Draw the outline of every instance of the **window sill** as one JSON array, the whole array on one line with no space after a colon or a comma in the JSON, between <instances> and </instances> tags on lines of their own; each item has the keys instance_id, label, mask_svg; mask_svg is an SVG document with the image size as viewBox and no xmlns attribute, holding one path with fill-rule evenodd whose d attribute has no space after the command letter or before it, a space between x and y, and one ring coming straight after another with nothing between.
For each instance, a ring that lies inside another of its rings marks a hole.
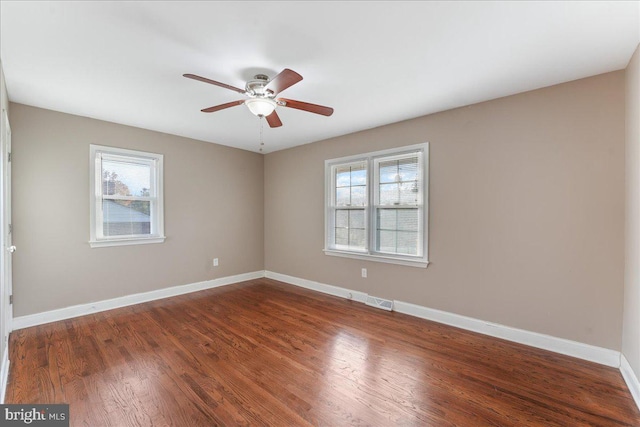
<instances>
[{"instance_id":1,"label":"window sill","mask_svg":"<svg viewBox=\"0 0 640 427\"><path fill-rule=\"evenodd\" d=\"M153 236L155 237L136 238L127 238L115 239L103 240L89 241L90 247L93 248L101 247L120 246L131 245L148 244L163 243L166 237L164 236Z\"/></svg>"},{"instance_id":2,"label":"window sill","mask_svg":"<svg viewBox=\"0 0 640 427\"><path fill-rule=\"evenodd\" d=\"M421 259L415 259L417 260L402 258L398 258L390 256L368 254L366 253L359 253L327 249L323 249L325 255L349 258L377 262L387 263L407 266L421 268L427 268L429 261Z\"/></svg>"}]
</instances>

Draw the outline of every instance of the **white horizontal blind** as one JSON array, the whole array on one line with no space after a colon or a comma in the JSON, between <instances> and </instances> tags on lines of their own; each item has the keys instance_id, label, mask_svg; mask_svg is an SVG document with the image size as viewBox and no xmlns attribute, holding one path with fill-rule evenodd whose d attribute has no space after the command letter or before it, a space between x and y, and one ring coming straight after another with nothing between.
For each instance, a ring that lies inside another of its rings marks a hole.
<instances>
[{"instance_id":1,"label":"white horizontal blind","mask_svg":"<svg viewBox=\"0 0 640 427\"><path fill-rule=\"evenodd\" d=\"M422 235L423 189L422 152L416 152L397 155L374 158L375 181L374 188L374 246L376 252L386 254L416 256L422 256Z\"/></svg>"}]
</instances>

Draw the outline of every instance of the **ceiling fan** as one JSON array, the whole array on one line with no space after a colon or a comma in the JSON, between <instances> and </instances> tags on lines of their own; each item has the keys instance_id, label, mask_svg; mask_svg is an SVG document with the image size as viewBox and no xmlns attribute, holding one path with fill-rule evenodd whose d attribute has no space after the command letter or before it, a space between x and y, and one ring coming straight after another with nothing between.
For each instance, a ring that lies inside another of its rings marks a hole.
<instances>
[{"instance_id":1,"label":"ceiling fan","mask_svg":"<svg viewBox=\"0 0 640 427\"><path fill-rule=\"evenodd\" d=\"M302 80L302 76L293 70L285 69L272 79L263 74L258 74L251 80L246 83L245 90L193 74L186 74L182 76L192 79L222 87L246 95L250 99L234 101L200 110L209 113L240 105L245 104L253 114L259 117L265 117L270 127L275 128L283 125L276 111L277 107L287 107L327 116L332 116L334 109L329 107L283 98L275 98L278 94Z\"/></svg>"}]
</instances>

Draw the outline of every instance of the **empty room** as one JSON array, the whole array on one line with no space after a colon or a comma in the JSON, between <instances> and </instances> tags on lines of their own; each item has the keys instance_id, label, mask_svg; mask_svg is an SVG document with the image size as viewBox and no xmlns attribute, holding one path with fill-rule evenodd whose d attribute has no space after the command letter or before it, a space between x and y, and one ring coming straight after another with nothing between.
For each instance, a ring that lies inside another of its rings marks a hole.
<instances>
[{"instance_id":1,"label":"empty room","mask_svg":"<svg viewBox=\"0 0 640 427\"><path fill-rule=\"evenodd\" d=\"M461 1L236 1L19 2L1 0L0 5L0 337L0 425L115 426L640 426L640 1L469 2Z\"/></svg>"}]
</instances>

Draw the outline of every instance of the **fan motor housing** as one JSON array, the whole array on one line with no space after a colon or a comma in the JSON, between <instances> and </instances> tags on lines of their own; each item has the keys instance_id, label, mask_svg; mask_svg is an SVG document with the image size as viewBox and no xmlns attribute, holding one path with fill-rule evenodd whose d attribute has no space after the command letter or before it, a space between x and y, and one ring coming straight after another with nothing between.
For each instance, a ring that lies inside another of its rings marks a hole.
<instances>
[{"instance_id":1,"label":"fan motor housing","mask_svg":"<svg viewBox=\"0 0 640 427\"><path fill-rule=\"evenodd\" d=\"M266 85L270 82L269 76L262 74L258 74L254 76L254 79L247 82L246 87L247 94L251 96L257 96L261 97L273 95L265 89Z\"/></svg>"}]
</instances>

